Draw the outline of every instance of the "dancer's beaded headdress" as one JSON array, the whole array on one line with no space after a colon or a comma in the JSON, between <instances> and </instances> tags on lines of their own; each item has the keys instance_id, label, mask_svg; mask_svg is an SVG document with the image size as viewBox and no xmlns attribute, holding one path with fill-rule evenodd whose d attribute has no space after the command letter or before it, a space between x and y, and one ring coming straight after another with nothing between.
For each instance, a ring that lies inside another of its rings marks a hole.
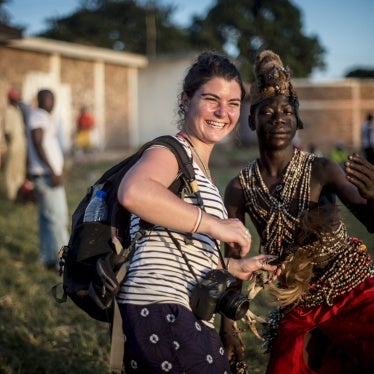
<instances>
[{"instance_id":1,"label":"dancer's beaded headdress","mask_svg":"<svg viewBox=\"0 0 374 374\"><path fill-rule=\"evenodd\" d=\"M294 106L299 130L304 127L299 115L299 111L298 110L299 104L296 91L290 80L291 78L291 73L288 67L285 68L279 56L271 50L265 50L257 56L254 67L254 81L250 89L250 95L251 114L253 114L254 107L259 103L269 98L280 95L289 97L290 103ZM254 124L250 122L254 119L250 116L249 121L250 127L254 130Z\"/></svg>"}]
</instances>

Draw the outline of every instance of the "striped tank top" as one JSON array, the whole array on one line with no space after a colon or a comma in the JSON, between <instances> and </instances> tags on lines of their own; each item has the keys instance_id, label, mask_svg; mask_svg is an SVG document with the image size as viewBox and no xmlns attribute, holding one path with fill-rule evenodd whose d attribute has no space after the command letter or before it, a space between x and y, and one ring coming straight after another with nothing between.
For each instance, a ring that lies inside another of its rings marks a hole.
<instances>
[{"instance_id":1,"label":"striped tank top","mask_svg":"<svg viewBox=\"0 0 374 374\"><path fill-rule=\"evenodd\" d=\"M144 235L138 242L125 280L121 287L118 297L118 302L139 305L146 305L156 303L172 303L181 304L190 310L189 301L191 291L196 284L196 280L187 265L180 252L173 243L164 227L155 226ZM186 233L170 230L179 243L195 273L199 280L204 277L207 272L217 267L219 260L219 256L216 243L209 235L198 233L192 234L192 244L186 244ZM224 206L219 190L204 174L194 161L193 165L197 181L204 204L204 208L206 212L219 218L227 218L227 212ZM131 224L131 234L133 238L139 228L139 217L132 215ZM189 204L198 205L196 197L188 193L184 193L182 199ZM191 158L191 149L186 141L177 137Z\"/></svg>"}]
</instances>

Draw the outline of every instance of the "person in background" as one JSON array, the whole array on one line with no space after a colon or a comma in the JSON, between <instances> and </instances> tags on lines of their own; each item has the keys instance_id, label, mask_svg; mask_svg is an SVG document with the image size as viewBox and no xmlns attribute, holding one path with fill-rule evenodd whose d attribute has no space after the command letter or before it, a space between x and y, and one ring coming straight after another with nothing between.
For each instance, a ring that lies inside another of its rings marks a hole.
<instances>
[{"instance_id":1,"label":"person in background","mask_svg":"<svg viewBox=\"0 0 374 374\"><path fill-rule=\"evenodd\" d=\"M154 225L136 243L134 254L127 275L118 295L118 301L123 320L123 327L125 338L125 373L132 373L230 373L230 367L221 342L212 320L202 320L196 316L190 305L191 294L198 284L210 271L226 267L231 274L241 279L249 279L256 270L263 269L272 273L277 267L267 264L268 256L260 255L253 258L244 258L250 249L251 239L248 229L237 219L227 219L226 211L218 189L213 183L209 168L209 159L215 144L223 140L236 128L239 118L241 105L245 92L238 70L226 57L209 52L200 54L187 73L179 102L179 112L181 116L180 131L175 136L192 160L204 206L199 205L195 194L187 190L180 197L171 192L168 188L178 176L178 163L172 152L164 147L150 147L123 178L118 191L118 201L132 213L131 228L132 237L138 231L140 218ZM227 259L220 261L219 241L234 243L241 255L227 264ZM190 271L187 263L191 266L196 276Z\"/></svg>"},{"instance_id":2,"label":"person in background","mask_svg":"<svg viewBox=\"0 0 374 374\"><path fill-rule=\"evenodd\" d=\"M374 129L373 116L370 112L367 116L365 121L362 126L361 136L362 144L362 149L366 158L370 163L374 164Z\"/></svg>"},{"instance_id":3,"label":"person in background","mask_svg":"<svg viewBox=\"0 0 374 374\"><path fill-rule=\"evenodd\" d=\"M38 205L39 234L40 244L40 262L48 269L57 269L57 254L61 247L67 243L69 238L68 229L68 210L65 190L63 182L63 175L64 157L58 139L58 131L57 126L51 114L54 106L55 100L53 92L47 89L43 89L38 92L37 97L38 107L31 112L27 132L29 156L29 173L35 185Z\"/></svg>"},{"instance_id":4,"label":"person in background","mask_svg":"<svg viewBox=\"0 0 374 374\"><path fill-rule=\"evenodd\" d=\"M334 149L331 151L330 156L331 160L338 164L339 165L344 169L345 162L347 161L349 155L343 142L337 142Z\"/></svg>"},{"instance_id":5,"label":"person in background","mask_svg":"<svg viewBox=\"0 0 374 374\"><path fill-rule=\"evenodd\" d=\"M267 337L271 353L267 369L268 374L291 373L370 373L374 368L374 290L373 263L365 244L357 238L351 237L330 199L325 198L326 189L336 194L339 199L366 227L369 232L374 232L374 166L356 154L350 155L345 164L345 172L332 160L295 149L292 143L296 131L304 127L299 115L299 105L296 92L290 80L290 70L284 67L280 57L269 49L260 53L256 59L254 72L255 80L251 86L249 126L257 135L259 147L259 158L249 163L228 185L225 192L225 202L230 218L239 218L243 223L248 215L255 226L261 240L260 253L276 255L285 267L275 288L276 299L281 307L271 321L272 331ZM240 359L243 355L243 348L232 333L232 321L224 319L222 329L227 332L225 336L229 354ZM228 247L226 255L237 258L239 254L235 248Z\"/></svg>"},{"instance_id":6,"label":"person in background","mask_svg":"<svg viewBox=\"0 0 374 374\"><path fill-rule=\"evenodd\" d=\"M83 106L81 109L80 114L77 120L77 129L76 138L75 143L76 141L76 147L84 152L88 152L93 150L94 146L93 141L93 132L95 125L94 116L91 114L86 106Z\"/></svg>"},{"instance_id":7,"label":"person in background","mask_svg":"<svg viewBox=\"0 0 374 374\"><path fill-rule=\"evenodd\" d=\"M318 149L317 145L313 143L310 143L307 150L310 153L312 153L319 157L322 157L323 156L322 152Z\"/></svg>"},{"instance_id":8,"label":"person in background","mask_svg":"<svg viewBox=\"0 0 374 374\"><path fill-rule=\"evenodd\" d=\"M32 109L32 105L22 100L22 97L19 102L19 106L22 113L23 121L24 122L25 130L25 132L29 121L29 117Z\"/></svg>"},{"instance_id":9,"label":"person in background","mask_svg":"<svg viewBox=\"0 0 374 374\"><path fill-rule=\"evenodd\" d=\"M7 198L12 201L16 200L18 192L26 178L27 150L27 146L25 128L21 111L19 105L20 95L18 91L14 89L10 89L8 93L8 105L5 109L2 124L3 132L7 146L6 149L7 149L4 161L4 170Z\"/></svg>"},{"instance_id":10,"label":"person in background","mask_svg":"<svg viewBox=\"0 0 374 374\"><path fill-rule=\"evenodd\" d=\"M2 172L4 167L6 158L7 146L5 138L3 126L0 123L0 171Z\"/></svg>"}]
</instances>

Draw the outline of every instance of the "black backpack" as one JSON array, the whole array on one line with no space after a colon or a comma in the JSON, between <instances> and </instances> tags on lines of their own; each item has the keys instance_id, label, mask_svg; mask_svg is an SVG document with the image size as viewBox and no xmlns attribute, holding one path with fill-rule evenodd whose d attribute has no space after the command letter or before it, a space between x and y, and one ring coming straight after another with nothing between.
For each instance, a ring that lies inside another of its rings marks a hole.
<instances>
[{"instance_id":1,"label":"black backpack","mask_svg":"<svg viewBox=\"0 0 374 374\"><path fill-rule=\"evenodd\" d=\"M169 188L173 192L180 195L185 188L194 193L198 193L192 162L192 158L188 156L180 142L172 136L165 135L157 138L145 144L134 154L125 159L108 170L90 187L72 215L72 221L71 234L68 245L63 247L60 252L60 274L63 278L62 284L63 292L62 297L57 296L58 284L52 288L53 294L57 302L61 303L66 301L68 296L79 307L94 319L110 323L112 330L111 355L110 372L120 372L122 368L124 340L123 342L122 323L116 299L120 285L124 278L133 253L132 250L136 242L143 234L146 229L150 229L152 225L144 221L140 222L140 229L134 241L131 243L129 230L131 213L124 208L117 200L117 190L124 175L139 159L146 149L154 145L163 145L172 151L178 160L179 168L178 177ZM107 194L106 200L108 209L109 222L83 222L83 217L87 206L96 190L104 190Z\"/></svg>"}]
</instances>

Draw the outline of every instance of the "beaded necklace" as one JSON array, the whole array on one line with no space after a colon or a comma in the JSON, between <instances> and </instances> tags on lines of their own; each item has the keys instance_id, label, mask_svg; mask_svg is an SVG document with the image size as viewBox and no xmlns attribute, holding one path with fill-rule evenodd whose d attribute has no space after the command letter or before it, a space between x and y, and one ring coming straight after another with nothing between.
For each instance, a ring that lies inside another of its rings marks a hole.
<instances>
[{"instance_id":1,"label":"beaded necklace","mask_svg":"<svg viewBox=\"0 0 374 374\"><path fill-rule=\"evenodd\" d=\"M265 253L282 256L283 252L291 248L294 241L293 236L301 215L305 210L309 210L311 168L315 156L295 149L291 160L286 169L283 181L283 186L273 197L264 182L260 173L258 161L253 162L240 172L239 179L242 186L246 202L246 206L252 219L260 225L265 228L262 235L262 243ZM344 223L341 220L337 228L321 233L322 242L318 243L311 243L294 249L298 251L305 251L313 253L311 260L314 266L314 276L308 290L298 304L300 307L308 309L323 304L332 305L337 297L345 294L367 278L373 275L373 264L366 247L360 240L348 236ZM285 262L292 262L292 252ZM293 211L289 208L293 201Z\"/></svg>"},{"instance_id":2,"label":"beaded necklace","mask_svg":"<svg viewBox=\"0 0 374 374\"><path fill-rule=\"evenodd\" d=\"M205 174L210 181L212 181L211 174L209 169L205 164L202 159L197 149L192 142L188 136L189 135L187 135L183 133L179 133L178 135L187 141L189 144L194 153L197 157L200 163L203 168Z\"/></svg>"},{"instance_id":3,"label":"beaded necklace","mask_svg":"<svg viewBox=\"0 0 374 374\"><path fill-rule=\"evenodd\" d=\"M292 157L286 169L283 179L283 183L276 186L277 192L275 196L270 193L269 189L265 184L261 175L259 167L258 160L252 162L244 169L239 173L239 179L242 186L246 202L251 218L265 228L261 239L264 253L281 256L283 252L283 248L293 243L293 237L297 223L303 211L309 209L310 193L310 183L312 164L315 156L295 149ZM294 205L297 200L297 205L292 213L290 209L292 202Z\"/></svg>"},{"instance_id":4,"label":"beaded necklace","mask_svg":"<svg viewBox=\"0 0 374 374\"><path fill-rule=\"evenodd\" d=\"M338 296L346 294L367 278L373 276L373 263L364 243L356 238L348 237L342 244L341 250L336 253L334 257L321 272L317 273L309 286L309 290L298 305L303 308L308 309L323 304L332 306Z\"/></svg>"}]
</instances>

